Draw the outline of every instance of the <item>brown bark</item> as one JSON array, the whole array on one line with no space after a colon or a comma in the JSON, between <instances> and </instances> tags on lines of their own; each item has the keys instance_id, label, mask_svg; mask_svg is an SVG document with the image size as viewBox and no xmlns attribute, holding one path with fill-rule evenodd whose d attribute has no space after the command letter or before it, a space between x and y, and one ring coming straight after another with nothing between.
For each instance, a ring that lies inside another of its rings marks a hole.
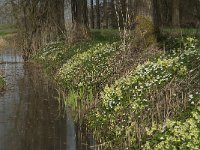
<instances>
[{"instance_id":1,"label":"brown bark","mask_svg":"<svg viewBox=\"0 0 200 150\"><path fill-rule=\"evenodd\" d=\"M73 43L80 40L84 40L89 38L89 34L88 21L88 15L87 4L87 0L71 0L72 12L72 20L73 26L72 30L73 32L71 36L72 36L69 42L72 43Z\"/></svg>"},{"instance_id":2,"label":"brown bark","mask_svg":"<svg viewBox=\"0 0 200 150\"><path fill-rule=\"evenodd\" d=\"M90 12L90 18L91 24L91 28L94 28L95 25L94 20L94 4L93 0L90 0L91 9Z\"/></svg>"},{"instance_id":3,"label":"brown bark","mask_svg":"<svg viewBox=\"0 0 200 150\"><path fill-rule=\"evenodd\" d=\"M41 47L47 44L48 42L57 40L58 39L63 38L63 36L65 32L64 11L64 0L21 0L16 3L12 1L13 10L14 9L18 11L15 18L17 19L17 24L20 29L19 31L19 35L21 35L22 42L23 44L22 48L24 49L24 59L26 60L32 53L36 51Z\"/></svg>"},{"instance_id":4,"label":"brown bark","mask_svg":"<svg viewBox=\"0 0 200 150\"><path fill-rule=\"evenodd\" d=\"M180 27L180 0L172 0L172 26L175 27Z\"/></svg>"},{"instance_id":5,"label":"brown bark","mask_svg":"<svg viewBox=\"0 0 200 150\"><path fill-rule=\"evenodd\" d=\"M108 4L107 0L103 0L104 14L104 27L107 28L108 28Z\"/></svg>"},{"instance_id":6,"label":"brown bark","mask_svg":"<svg viewBox=\"0 0 200 150\"><path fill-rule=\"evenodd\" d=\"M101 27L101 23L100 18L101 20L100 15L100 4L99 0L96 0L96 17L97 15L96 20L96 24L98 29L102 28Z\"/></svg>"}]
</instances>

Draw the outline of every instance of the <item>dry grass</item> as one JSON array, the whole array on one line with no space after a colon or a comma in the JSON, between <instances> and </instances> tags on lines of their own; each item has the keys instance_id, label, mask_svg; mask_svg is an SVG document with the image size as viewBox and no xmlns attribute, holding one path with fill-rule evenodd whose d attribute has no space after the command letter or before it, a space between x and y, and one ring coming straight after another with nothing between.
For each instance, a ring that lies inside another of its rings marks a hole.
<instances>
[{"instance_id":1,"label":"dry grass","mask_svg":"<svg viewBox=\"0 0 200 150\"><path fill-rule=\"evenodd\" d=\"M4 38L0 37L0 51L8 45L8 43Z\"/></svg>"}]
</instances>

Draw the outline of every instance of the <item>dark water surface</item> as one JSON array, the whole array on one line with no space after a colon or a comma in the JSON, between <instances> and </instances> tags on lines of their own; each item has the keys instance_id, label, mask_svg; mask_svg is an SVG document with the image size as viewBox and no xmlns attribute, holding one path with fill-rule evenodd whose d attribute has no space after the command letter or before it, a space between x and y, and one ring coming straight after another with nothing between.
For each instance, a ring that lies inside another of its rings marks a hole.
<instances>
[{"instance_id":1,"label":"dark water surface","mask_svg":"<svg viewBox=\"0 0 200 150\"><path fill-rule=\"evenodd\" d=\"M71 118L64 115L59 115L58 107L56 99L57 93L54 87L50 84L41 70L38 66L33 64L23 63L23 60L20 55L16 55L14 58L9 49L7 49L1 54L0 58L0 62L5 62L0 64L0 69L3 73L5 77L7 85L7 89L4 93L0 95L0 150L72 150L87 149L80 146L82 142L76 140L74 123ZM78 144L80 147L77 147Z\"/></svg>"}]
</instances>

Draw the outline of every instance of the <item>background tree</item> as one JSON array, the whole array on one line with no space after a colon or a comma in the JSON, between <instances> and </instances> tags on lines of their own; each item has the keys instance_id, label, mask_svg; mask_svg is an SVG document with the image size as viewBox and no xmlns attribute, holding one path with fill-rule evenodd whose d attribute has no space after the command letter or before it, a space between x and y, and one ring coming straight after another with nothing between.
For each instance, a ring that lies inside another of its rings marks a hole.
<instances>
[{"instance_id":1,"label":"background tree","mask_svg":"<svg viewBox=\"0 0 200 150\"><path fill-rule=\"evenodd\" d=\"M101 27L101 21L100 18L101 20L100 11L100 4L99 0L96 0L96 25L99 30Z\"/></svg>"},{"instance_id":2,"label":"background tree","mask_svg":"<svg viewBox=\"0 0 200 150\"><path fill-rule=\"evenodd\" d=\"M72 42L79 40L88 39L89 35L88 20L88 13L87 0L71 0L72 14L73 31L74 32L70 35L72 36L70 40ZM77 32L78 31L80 32Z\"/></svg>"},{"instance_id":3,"label":"background tree","mask_svg":"<svg viewBox=\"0 0 200 150\"><path fill-rule=\"evenodd\" d=\"M180 1L178 0L172 0L172 26L175 27L180 27Z\"/></svg>"},{"instance_id":4,"label":"background tree","mask_svg":"<svg viewBox=\"0 0 200 150\"><path fill-rule=\"evenodd\" d=\"M90 0L91 9L90 10L90 16L91 28L94 28L95 27L94 18L94 1L92 0Z\"/></svg>"},{"instance_id":5,"label":"background tree","mask_svg":"<svg viewBox=\"0 0 200 150\"><path fill-rule=\"evenodd\" d=\"M13 13L17 21L17 25L19 29L19 36L20 34L23 40L22 43L23 43L24 55L24 59L27 60L32 53L33 53L41 47L45 45L49 42L51 41L55 41L61 38L63 38L63 36L65 32L64 9L64 0L18 0L20 1L15 0L11 0L12 7L13 9Z\"/></svg>"}]
</instances>

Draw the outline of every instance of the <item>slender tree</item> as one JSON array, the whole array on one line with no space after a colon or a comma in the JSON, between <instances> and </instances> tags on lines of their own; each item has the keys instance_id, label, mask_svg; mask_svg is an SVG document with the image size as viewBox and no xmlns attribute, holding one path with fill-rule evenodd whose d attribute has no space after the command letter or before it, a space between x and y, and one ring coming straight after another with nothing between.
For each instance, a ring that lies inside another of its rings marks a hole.
<instances>
[{"instance_id":1,"label":"slender tree","mask_svg":"<svg viewBox=\"0 0 200 150\"><path fill-rule=\"evenodd\" d=\"M108 1L107 0L103 0L104 14L104 27L107 28L108 28Z\"/></svg>"},{"instance_id":2,"label":"slender tree","mask_svg":"<svg viewBox=\"0 0 200 150\"><path fill-rule=\"evenodd\" d=\"M90 0L91 9L90 10L90 18L91 24L91 28L94 28L95 25L94 20L94 1L92 0Z\"/></svg>"},{"instance_id":3,"label":"slender tree","mask_svg":"<svg viewBox=\"0 0 200 150\"><path fill-rule=\"evenodd\" d=\"M96 0L96 17L97 15L96 20L96 24L98 29L102 28L101 27L101 22L100 18L101 20L100 13L100 4L99 0Z\"/></svg>"}]
</instances>

